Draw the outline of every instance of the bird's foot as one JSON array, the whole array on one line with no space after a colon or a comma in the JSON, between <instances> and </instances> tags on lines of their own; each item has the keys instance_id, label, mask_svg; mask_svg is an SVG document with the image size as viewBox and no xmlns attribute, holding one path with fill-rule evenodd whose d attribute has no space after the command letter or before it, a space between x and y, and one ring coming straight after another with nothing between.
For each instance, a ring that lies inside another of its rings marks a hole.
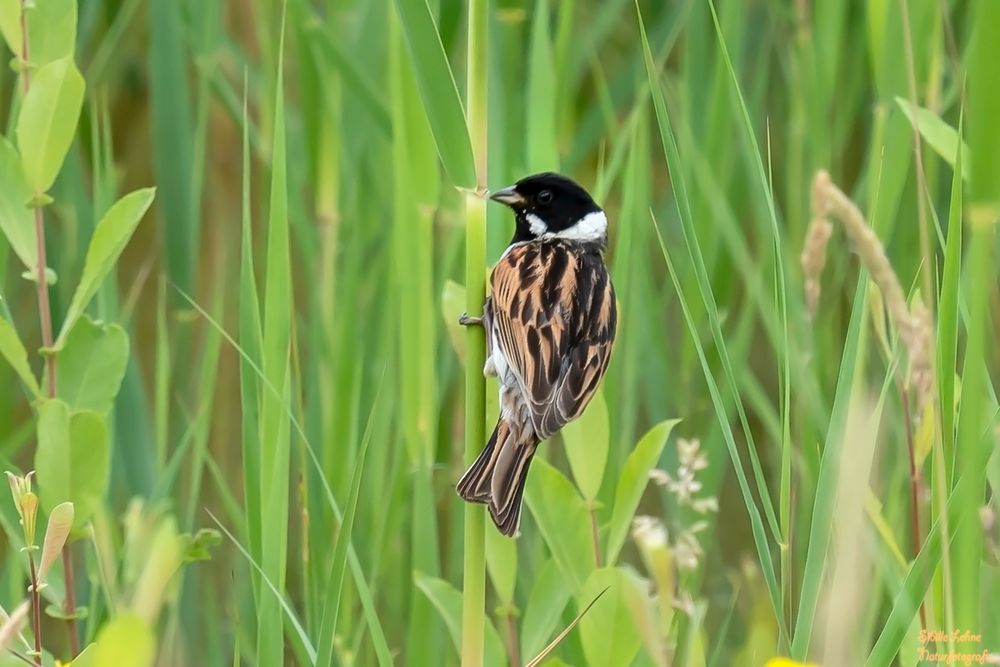
<instances>
[{"instance_id":1,"label":"bird's foot","mask_svg":"<svg viewBox=\"0 0 1000 667\"><path fill-rule=\"evenodd\" d=\"M483 322L483 317L473 317L468 315L468 313L463 313L458 319L459 324L465 326L482 326Z\"/></svg>"}]
</instances>

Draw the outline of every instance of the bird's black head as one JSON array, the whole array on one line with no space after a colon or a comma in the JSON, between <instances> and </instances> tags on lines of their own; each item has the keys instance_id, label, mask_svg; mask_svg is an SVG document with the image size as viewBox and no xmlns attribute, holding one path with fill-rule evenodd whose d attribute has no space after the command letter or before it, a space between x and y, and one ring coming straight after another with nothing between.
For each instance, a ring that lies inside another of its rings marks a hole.
<instances>
[{"instance_id":1,"label":"bird's black head","mask_svg":"<svg viewBox=\"0 0 1000 667\"><path fill-rule=\"evenodd\" d=\"M608 219L586 190L569 178L555 173L547 172L523 178L514 185L492 193L489 198L507 205L515 212L517 226L512 243L543 238L557 238L585 243L606 243Z\"/></svg>"}]
</instances>

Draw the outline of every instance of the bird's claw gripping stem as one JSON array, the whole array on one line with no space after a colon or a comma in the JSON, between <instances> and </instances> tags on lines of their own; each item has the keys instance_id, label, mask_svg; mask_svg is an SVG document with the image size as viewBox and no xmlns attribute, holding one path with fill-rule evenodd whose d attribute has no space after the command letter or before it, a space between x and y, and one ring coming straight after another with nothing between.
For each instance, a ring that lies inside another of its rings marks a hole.
<instances>
[{"instance_id":1,"label":"bird's claw gripping stem","mask_svg":"<svg viewBox=\"0 0 1000 667\"><path fill-rule=\"evenodd\" d=\"M473 317L468 315L468 313L463 313L458 319L459 324L463 326L482 326L483 322L483 317Z\"/></svg>"}]
</instances>

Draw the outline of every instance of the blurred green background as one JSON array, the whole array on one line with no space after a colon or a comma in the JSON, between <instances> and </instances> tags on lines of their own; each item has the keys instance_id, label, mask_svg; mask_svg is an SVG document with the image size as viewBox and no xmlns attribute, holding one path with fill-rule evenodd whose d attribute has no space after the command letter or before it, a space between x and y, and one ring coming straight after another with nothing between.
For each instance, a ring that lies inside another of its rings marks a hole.
<instances>
[{"instance_id":1,"label":"blurred green background","mask_svg":"<svg viewBox=\"0 0 1000 667\"><path fill-rule=\"evenodd\" d=\"M521 538L507 542L486 525L486 615L485 664L526 664L605 587L609 589L543 665L760 665L780 654L830 665L916 665L922 648L1000 654L996 456L996 219L1000 194L1000 14L993 0L752 1L504 0L107 0L78 3L73 52L87 88L78 128L44 214L56 330L78 283L95 224L118 195L155 185L155 202L87 312L127 329L131 353L109 422L111 474L90 535L73 543L86 640L129 604L129 553L167 519L181 532L226 529L210 560L167 573L162 609L149 620L159 665L458 664L462 639L464 506L452 490L464 466L464 357L481 358L454 323L466 306L466 224L481 207L461 186L495 188L537 171L556 170L577 178L610 213L609 265L620 300L620 334L601 396L580 423L543 446L530 475ZM862 209L912 309L927 308L924 361L937 368L927 391L916 388L908 329L886 313L883 275L870 280L857 244L834 222L815 316L806 312L801 257L814 211L813 174L822 169ZM10 471L31 469L36 439L35 409L10 366L0 363L0 460ZM15 253L0 239L0 314L16 325L37 376L42 374L37 294ZM3 525L10 542L0 569L0 601L8 610L24 597L14 506L4 503ZM492 204L486 210L485 259L495 262L513 231L509 212ZM0 68L0 121L12 143L21 95L15 70ZM980 633L979 643L921 642L920 629ZM63 625L47 619L46 648L66 658ZM144 498L144 519L123 520L133 498ZM496 409L493 379L486 382L488 427Z\"/></svg>"}]
</instances>

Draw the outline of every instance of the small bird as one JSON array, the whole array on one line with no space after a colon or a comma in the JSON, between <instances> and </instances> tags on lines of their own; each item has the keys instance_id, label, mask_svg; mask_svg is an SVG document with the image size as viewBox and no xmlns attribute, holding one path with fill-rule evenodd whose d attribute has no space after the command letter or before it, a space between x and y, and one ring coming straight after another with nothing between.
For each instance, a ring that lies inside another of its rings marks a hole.
<instances>
[{"instance_id":1,"label":"small bird","mask_svg":"<svg viewBox=\"0 0 1000 667\"><path fill-rule=\"evenodd\" d=\"M507 205L515 214L516 228L512 240L491 273L489 293L482 317L461 316L462 325L483 325L488 346L483 374L498 377L500 414L496 427L481 454L457 484L457 493L467 501L486 504L497 529L506 536L518 535L522 496L528 469L538 444L581 415L596 391L607 368L616 333L617 307L614 290L603 256L607 243L607 217L585 189L570 179L551 172L525 177L514 185L492 193L489 198Z\"/></svg>"}]
</instances>

